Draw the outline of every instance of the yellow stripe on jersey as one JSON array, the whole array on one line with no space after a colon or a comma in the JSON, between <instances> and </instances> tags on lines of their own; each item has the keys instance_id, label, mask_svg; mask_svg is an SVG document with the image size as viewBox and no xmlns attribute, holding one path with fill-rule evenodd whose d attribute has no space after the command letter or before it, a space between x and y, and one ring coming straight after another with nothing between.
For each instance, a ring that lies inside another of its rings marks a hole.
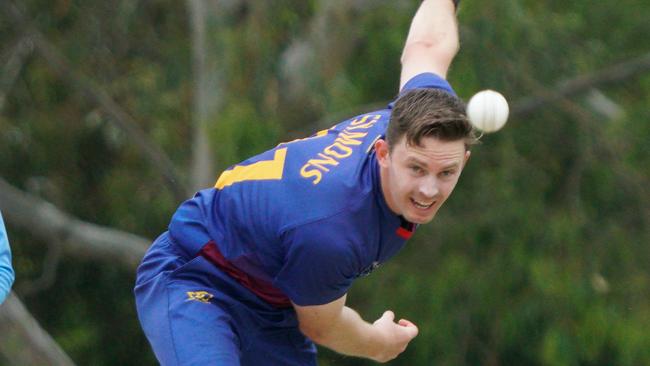
<instances>
[{"instance_id":1,"label":"yellow stripe on jersey","mask_svg":"<svg viewBox=\"0 0 650 366\"><path fill-rule=\"evenodd\" d=\"M223 172L215 184L215 188L220 189L242 181L263 180L282 180L287 148L280 148L275 151L274 158L270 160L259 161L249 165L243 166L236 166L232 169Z\"/></svg>"}]
</instances>

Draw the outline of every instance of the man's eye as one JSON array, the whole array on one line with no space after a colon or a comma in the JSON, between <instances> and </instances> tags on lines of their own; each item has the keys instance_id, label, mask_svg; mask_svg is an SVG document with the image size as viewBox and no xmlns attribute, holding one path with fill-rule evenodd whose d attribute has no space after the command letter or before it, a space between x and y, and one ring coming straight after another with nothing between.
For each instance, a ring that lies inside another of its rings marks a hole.
<instances>
[{"instance_id":1,"label":"man's eye","mask_svg":"<svg viewBox=\"0 0 650 366\"><path fill-rule=\"evenodd\" d=\"M442 172L441 171L441 175L444 177L449 177L454 175L455 173L455 171L453 170L447 170Z\"/></svg>"},{"instance_id":2,"label":"man's eye","mask_svg":"<svg viewBox=\"0 0 650 366\"><path fill-rule=\"evenodd\" d=\"M417 166L410 166L411 170L415 173L422 173L423 171L423 169L421 167Z\"/></svg>"}]
</instances>

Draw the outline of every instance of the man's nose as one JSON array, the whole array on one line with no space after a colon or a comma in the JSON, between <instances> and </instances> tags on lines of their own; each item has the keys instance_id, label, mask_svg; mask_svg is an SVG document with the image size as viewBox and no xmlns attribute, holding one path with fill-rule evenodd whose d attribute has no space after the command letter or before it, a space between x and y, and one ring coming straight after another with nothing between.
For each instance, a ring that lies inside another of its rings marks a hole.
<instances>
[{"instance_id":1,"label":"man's nose","mask_svg":"<svg viewBox=\"0 0 650 366\"><path fill-rule=\"evenodd\" d=\"M419 186L419 193L428 198L432 198L436 196L439 192L438 187L438 182L435 176L429 176L422 180Z\"/></svg>"}]
</instances>

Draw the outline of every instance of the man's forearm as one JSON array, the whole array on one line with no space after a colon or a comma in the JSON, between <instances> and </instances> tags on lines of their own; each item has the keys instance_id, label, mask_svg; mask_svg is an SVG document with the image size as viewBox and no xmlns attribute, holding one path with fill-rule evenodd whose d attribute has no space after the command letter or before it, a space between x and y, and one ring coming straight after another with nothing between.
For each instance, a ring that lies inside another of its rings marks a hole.
<instances>
[{"instance_id":1,"label":"man's forearm","mask_svg":"<svg viewBox=\"0 0 650 366\"><path fill-rule=\"evenodd\" d=\"M402 68L400 79L400 91L409 79L423 72L431 72L445 78L450 65L459 49L459 41L458 28L455 11L455 6L452 0L425 0L421 4L412 20L401 58Z\"/></svg>"},{"instance_id":2,"label":"man's forearm","mask_svg":"<svg viewBox=\"0 0 650 366\"><path fill-rule=\"evenodd\" d=\"M316 335L312 335L314 341L319 344L335 351L346 355L370 358L374 359L381 349L383 343L380 335L374 330L373 325L363 320L357 312L346 306L341 311L340 317L332 324L330 328Z\"/></svg>"},{"instance_id":3,"label":"man's forearm","mask_svg":"<svg viewBox=\"0 0 650 366\"><path fill-rule=\"evenodd\" d=\"M459 42L457 24L455 13L455 6L452 0L424 0L412 20L406 42L407 47L410 43L423 42L434 44L447 44L453 48L457 48Z\"/></svg>"}]
</instances>

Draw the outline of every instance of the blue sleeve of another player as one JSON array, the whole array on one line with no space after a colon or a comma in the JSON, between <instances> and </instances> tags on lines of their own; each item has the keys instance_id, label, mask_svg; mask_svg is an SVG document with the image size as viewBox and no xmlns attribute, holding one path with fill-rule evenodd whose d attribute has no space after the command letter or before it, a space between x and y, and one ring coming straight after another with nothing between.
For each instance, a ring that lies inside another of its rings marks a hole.
<instances>
[{"instance_id":1,"label":"blue sleeve of another player","mask_svg":"<svg viewBox=\"0 0 650 366\"><path fill-rule=\"evenodd\" d=\"M455 96L457 96L450 84L443 78L433 73L427 73L429 72L419 74L410 79L403 87L399 94L401 94L411 89L422 88L432 88L441 89Z\"/></svg>"},{"instance_id":2,"label":"blue sleeve of another player","mask_svg":"<svg viewBox=\"0 0 650 366\"><path fill-rule=\"evenodd\" d=\"M14 280L14 272L11 265L11 253L1 213L0 214L0 304L4 301L9 292Z\"/></svg>"},{"instance_id":3,"label":"blue sleeve of another player","mask_svg":"<svg viewBox=\"0 0 650 366\"><path fill-rule=\"evenodd\" d=\"M319 222L296 228L286 235L285 241L288 246L284 265L276 277L274 284L284 292L295 304L303 306L327 304L341 297L346 293L354 280L358 261L352 245L341 236L342 228L328 228L328 225Z\"/></svg>"}]
</instances>

